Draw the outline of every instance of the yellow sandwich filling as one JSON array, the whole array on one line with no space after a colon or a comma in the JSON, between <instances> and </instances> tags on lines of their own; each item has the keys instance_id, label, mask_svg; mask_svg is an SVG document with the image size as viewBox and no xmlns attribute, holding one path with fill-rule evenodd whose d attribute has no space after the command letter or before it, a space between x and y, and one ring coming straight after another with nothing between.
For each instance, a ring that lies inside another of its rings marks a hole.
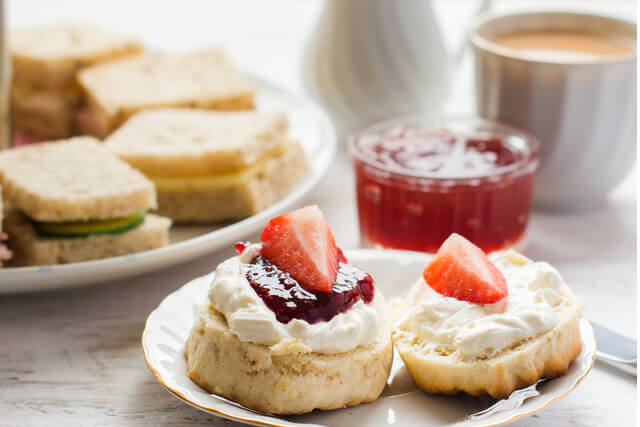
<instances>
[{"instance_id":1,"label":"yellow sandwich filling","mask_svg":"<svg viewBox=\"0 0 640 427\"><path fill-rule=\"evenodd\" d=\"M162 192L208 191L223 188L234 187L245 183L255 176L265 171L269 161L281 156L288 148L291 142L287 139L272 151L264 156L256 162L243 169L236 171L217 174L199 176L181 177L160 177L148 176L148 178L154 182L157 191Z\"/></svg>"}]
</instances>

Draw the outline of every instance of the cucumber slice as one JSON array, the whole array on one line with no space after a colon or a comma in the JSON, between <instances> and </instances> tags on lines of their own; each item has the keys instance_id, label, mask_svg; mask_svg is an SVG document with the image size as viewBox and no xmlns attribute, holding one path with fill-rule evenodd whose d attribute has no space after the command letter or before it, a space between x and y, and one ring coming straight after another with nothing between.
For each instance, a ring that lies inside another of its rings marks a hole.
<instances>
[{"instance_id":1,"label":"cucumber slice","mask_svg":"<svg viewBox=\"0 0 640 427\"><path fill-rule=\"evenodd\" d=\"M147 212L141 211L129 216L105 220L98 220L63 222L58 223L50 222L33 222L34 228L39 235L47 237L66 238L85 238L90 236L107 235L114 235L121 234L137 227L143 223Z\"/></svg>"}]
</instances>

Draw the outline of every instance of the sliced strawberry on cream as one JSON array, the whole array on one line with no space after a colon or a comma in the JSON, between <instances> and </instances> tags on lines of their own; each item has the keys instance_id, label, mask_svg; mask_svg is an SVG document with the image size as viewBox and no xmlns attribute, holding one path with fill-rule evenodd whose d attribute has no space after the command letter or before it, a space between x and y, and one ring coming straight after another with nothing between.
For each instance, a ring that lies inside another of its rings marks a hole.
<instances>
[{"instance_id":1,"label":"sliced strawberry on cream","mask_svg":"<svg viewBox=\"0 0 640 427\"><path fill-rule=\"evenodd\" d=\"M464 301L481 304L490 304L498 302L508 295L507 283L503 275L482 250L465 238L454 233L443 243L432 260L425 268L423 272L423 277L426 283L435 291L445 296Z\"/></svg>"},{"instance_id":2,"label":"sliced strawberry on cream","mask_svg":"<svg viewBox=\"0 0 640 427\"><path fill-rule=\"evenodd\" d=\"M288 273L305 289L312 292L330 292L335 281L341 256L325 218L317 206L313 205L290 212L272 219L266 226L261 235L262 246L260 255L279 268Z\"/></svg>"}]
</instances>

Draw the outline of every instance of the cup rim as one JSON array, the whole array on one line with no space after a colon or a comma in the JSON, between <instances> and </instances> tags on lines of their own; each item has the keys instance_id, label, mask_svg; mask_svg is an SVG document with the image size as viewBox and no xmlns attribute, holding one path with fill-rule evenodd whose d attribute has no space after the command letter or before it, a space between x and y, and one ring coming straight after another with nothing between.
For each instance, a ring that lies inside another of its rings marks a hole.
<instances>
[{"instance_id":1,"label":"cup rim","mask_svg":"<svg viewBox=\"0 0 640 427\"><path fill-rule=\"evenodd\" d=\"M528 11L506 12L485 12L480 14L472 21L469 39L471 44L475 47L487 51L505 58L531 63L551 65L570 66L592 66L604 64L618 64L634 62L637 60L637 49L634 49L631 54L626 55L614 56L609 58L605 57L594 60L585 60L567 61L543 59L538 59L521 53L516 49L508 48L493 42L479 34L478 31L482 26L499 19L519 16L546 15L557 15L605 19L620 24L635 27L636 23L621 18L608 15L573 11L569 10L530 10Z\"/></svg>"},{"instance_id":2,"label":"cup rim","mask_svg":"<svg viewBox=\"0 0 640 427\"><path fill-rule=\"evenodd\" d=\"M424 116L418 113L401 115L369 121L352 132L347 139L347 143L352 159L360 162L372 169L382 173L405 179L418 179L445 185L459 185L474 184L488 180L493 181L499 178L510 175L519 175L537 171L538 166L540 145L538 140L534 135L527 131L502 122L467 114L444 115L438 120L436 125L430 125L424 129L430 128L437 129L438 125L446 129L447 123L460 122L487 126L491 128L485 131L492 132L498 135L515 137L523 141L527 150L522 159L514 163L500 167L488 173L459 177L440 176L428 172L412 171L389 165L382 165L373 161L365 155L363 150L359 143L363 137L373 134L373 129L379 127L383 130L390 130L392 126L413 121L419 122L424 120Z\"/></svg>"}]
</instances>

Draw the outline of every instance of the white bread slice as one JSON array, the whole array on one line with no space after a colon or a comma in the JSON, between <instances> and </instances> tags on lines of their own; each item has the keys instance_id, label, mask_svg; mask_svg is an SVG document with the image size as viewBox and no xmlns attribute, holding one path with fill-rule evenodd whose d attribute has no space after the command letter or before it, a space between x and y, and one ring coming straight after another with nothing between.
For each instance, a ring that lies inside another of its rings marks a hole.
<instances>
[{"instance_id":1,"label":"white bread slice","mask_svg":"<svg viewBox=\"0 0 640 427\"><path fill-rule=\"evenodd\" d=\"M78 70L84 67L94 65L98 63L141 53L143 49L142 45L129 37L116 34L97 28L74 24L57 26L14 30L10 33L9 42L13 65L14 84L51 88L63 87L73 83Z\"/></svg>"},{"instance_id":2,"label":"white bread slice","mask_svg":"<svg viewBox=\"0 0 640 427\"><path fill-rule=\"evenodd\" d=\"M220 112L192 109L157 109L138 113L105 140L105 146L135 168L152 177L174 177L205 176L240 170L258 161L287 140L288 122L286 116L280 112L249 111L235 112Z\"/></svg>"},{"instance_id":3,"label":"white bread slice","mask_svg":"<svg viewBox=\"0 0 640 427\"><path fill-rule=\"evenodd\" d=\"M254 85L250 81L233 69L227 57L221 49L210 50L178 55L144 55L100 65L82 70L78 75L78 81L86 93L88 101L88 112L96 124L79 123L79 126L89 132L99 133L96 137L104 137L123 123L136 112L146 109L164 107L187 107L218 110L240 110L253 108Z\"/></svg>"},{"instance_id":4,"label":"white bread slice","mask_svg":"<svg viewBox=\"0 0 640 427\"><path fill-rule=\"evenodd\" d=\"M346 352L333 354L307 353L285 348L276 352L272 347L240 341L229 329L225 317L219 312L206 306L202 311L191 331L185 349L189 377L204 389L235 401L249 408L267 413L282 414L301 414L317 409L328 410L351 406L376 400L384 388L390 371L393 354L393 348L390 337L390 321L383 309L379 311L380 326L376 341L368 346L360 346Z\"/></svg>"},{"instance_id":5,"label":"white bread slice","mask_svg":"<svg viewBox=\"0 0 640 427\"><path fill-rule=\"evenodd\" d=\"M168 232L171 222L168 218L147 214L144 222L139 226L122 234L94 236L83 238L58 238L42 237L37 234L30 220L17 211L12 210L6 218L6 230L9 237L13 254L10 264L16 266L49 265L85 261L122 255L159 248L168 244Z\"/></svg>"},{"instance_id":6,"label":"white bread slice","mask_svg":"<svg viewBox=\"0 0 640 427\"><path fill-rule=\"evenodd\" d=\"M571 361L578 356L582 348L582 343L579 328L579 321L582 315L582 300L573 296L558 312L559 322L555 327L534 338L520 343L512 348L504 350L491 358L471 360L463 360L456 351L450 353L426 349L422 339L402 329L395 328L392 335L395 347L402 358L409 372L420 388L428 393L453 394L464 392L475 396L487 394L497 399L507 398L514 390L533 384L540 378L553 378L566 372ZM405 302L398 300L392 301L394 317L402 317L409 309Z\"/></svg>"},{"instance_id":7,"label":"white bread slice","mask_svg":"<svg viewBox=\"0 0 640 427\"><path fill-rule=\"evenodd\" d=\"M303 150L297 142L291 142L283 153L275 157L265 159L255 168L242 175L242 179L236 182L224 185L205 191L192 190L178 191L165 191L159 188L158 193L158 213L172 218L175 222L186 223L216 223L241 219L252 215L266 208L288 194L299 182L306 172L307 168L307 163Z\"/></svg>"},{"instance_id":8,"label":"white bread slice","mask_svg":"<svg viewBox=\"0 0 640 427\"><path fill-rule=\"evenodd\" d=\"M155 189L153 183L105 148L95 139L88 137L77 137L72 139L27 146L0 152L0 179L6 198L14 208L18 209L34 220L52 222L114 218L127 216L141 210L148 210L156 207Z\"/></svg>"}]
</instances>

